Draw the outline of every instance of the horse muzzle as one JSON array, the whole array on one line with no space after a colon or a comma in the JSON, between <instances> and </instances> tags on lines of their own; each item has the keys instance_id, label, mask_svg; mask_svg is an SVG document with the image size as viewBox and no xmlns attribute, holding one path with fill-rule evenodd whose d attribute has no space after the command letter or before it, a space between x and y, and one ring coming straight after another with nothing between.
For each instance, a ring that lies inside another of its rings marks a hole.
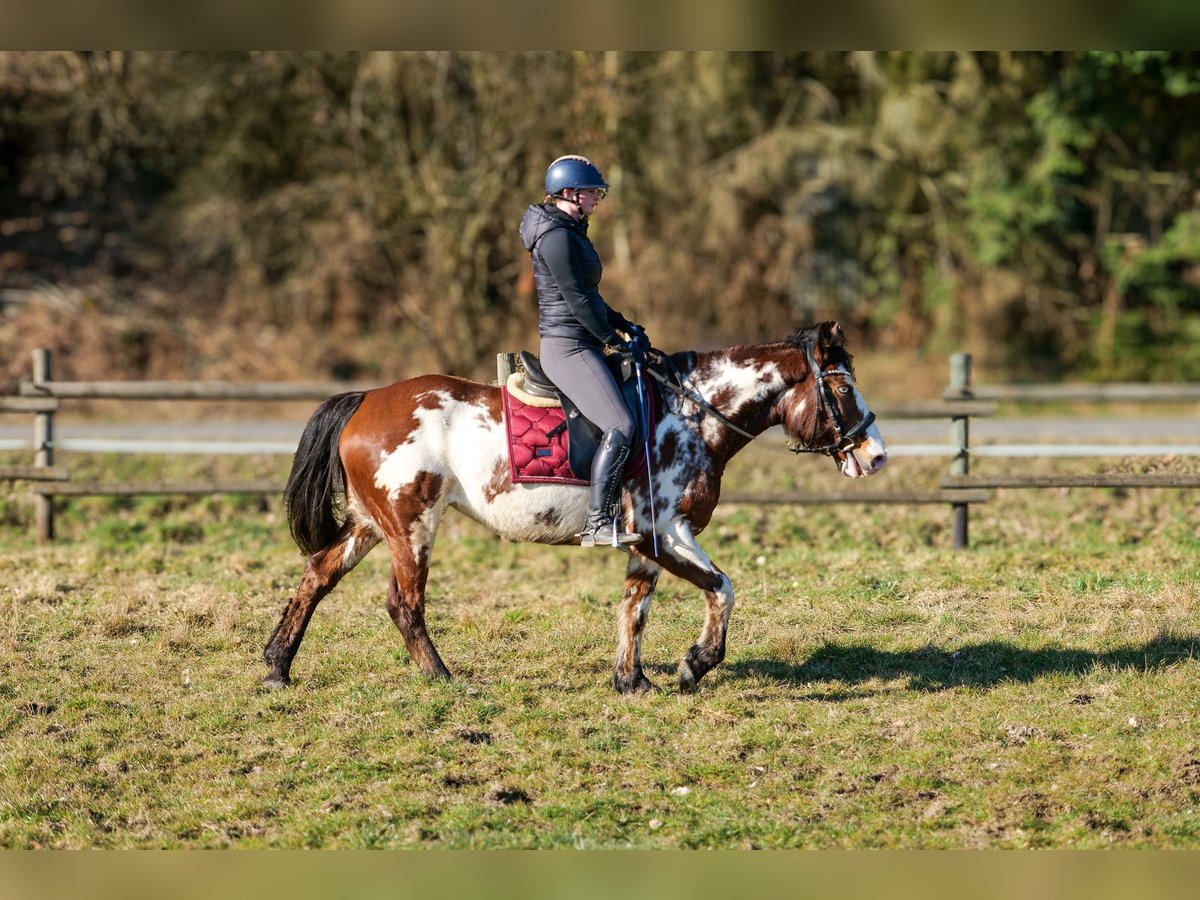
<instances>
[{"instance_id":1,"label":"horse muzzle","mask_svg":"<svg viewBox=\"0 0 1200 900\"><path fill-rule=\"evenodd\" d=\"M872 435L859 446L849 448L837 454L840 469L846 477L857 478L868 477L878 473L887 463L888 455L882 439Z\"/></svg>"}]
</instances>

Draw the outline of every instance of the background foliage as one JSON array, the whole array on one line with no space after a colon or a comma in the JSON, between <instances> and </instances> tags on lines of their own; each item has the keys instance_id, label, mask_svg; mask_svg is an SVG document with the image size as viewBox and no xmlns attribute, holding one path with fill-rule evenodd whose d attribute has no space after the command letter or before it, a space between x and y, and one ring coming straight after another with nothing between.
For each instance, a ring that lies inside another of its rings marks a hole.
<instances>
[{"instance_id":1,"label":"background foliage","mask_svg":"<svg viewBox=\"0 0 1200 900\"><path fill-rule=\"evenodd\" d=\"M991 53L665 52L539 53L58 53L0 53L0 298L5 308L0 337L9 378L25 372L28 346L55 346L63 374L307 377L396 375L420 367L480 376L490 371L493 352L536 342L536 302L515 227L526 204L539 200L544 166L562 152L586 152L615 187L592 230L605 261L605 295L669 349L775 337L794 325L833 315L854 328L860 345L922 354L964 348L1011 374L1115 379L1200 377L1200 224L1196 182L1200 148L1200 81L1193 52Z\"/></svg>"}]
</instances>

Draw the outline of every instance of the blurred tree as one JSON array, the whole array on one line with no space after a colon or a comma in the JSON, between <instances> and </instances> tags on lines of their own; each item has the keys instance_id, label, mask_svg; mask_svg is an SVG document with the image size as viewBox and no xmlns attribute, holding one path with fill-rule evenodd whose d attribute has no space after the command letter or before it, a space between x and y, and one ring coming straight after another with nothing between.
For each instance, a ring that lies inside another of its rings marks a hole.
<instances>
[{"instance_id":1,"label":"blurred tree","mask_svg":"<svg viewBox=\"0 0 1200 900\"><path fill-rule=\"evenodd\" d=\"M46 281L84 288L97 302L178 323L184 312L243 329L311 329L327 347L316 366L357 358L389 335L395 354L452 372L485 374L495 351L536 340L536 309L515 227L526 204L540 200L544 166L561 153L584 152L597 161L615 187L591 231L606 263L604 293L670 347L761 339L828 315L844 319L877 345L937 352L965 346L1018 374L1071 372L1105 378L1200 377L1200 218L1195 180L1200 158L1200 81L1193 52L996 53L668 52L536 53L255 52L251 53L2 53L0 64L0 288Z\"/></svg>"}]
</instances>

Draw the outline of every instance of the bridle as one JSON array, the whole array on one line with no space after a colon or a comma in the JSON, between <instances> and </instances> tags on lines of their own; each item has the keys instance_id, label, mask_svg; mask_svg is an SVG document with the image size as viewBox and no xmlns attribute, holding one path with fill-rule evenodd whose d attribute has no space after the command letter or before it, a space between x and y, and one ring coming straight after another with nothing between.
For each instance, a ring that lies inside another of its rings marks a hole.
<instances>
[{"instance_id":1,"label":"bridle","mask_svg":"<svg viewBox=\"0 0 1200 900\"><path fill-rule=\"evenodd\" d=\"M789 440L785 446L794 453L825 453L831 456L852 451L859 437L872 426L876 419L874 412L870 410L864 418L847 431L830 385L825 381L829 376L843 373L838 371L826 372L817 367L811 341L804 345L810 369L815 381L816 410L812 433L807 443ZM815 445L821 413L826 410L835 435L833 442L819 446Z\"/></svg>"},{"instance_id":2,"label":"bridle","mask_svg":"<svg viewBox=\"0 0 1200 900\"><path fill-rule=\"evenodd\" d=\"M872 411L853 427L847 430L830 387L825 380L828 376L843 373L837 372L822 372L816 363L811 342L805 345L810 371L814 377L817 408L812 433L808 442L803 444L789 439L784 446L795 453L825 453L836 458L836 454L850 452L860 436L875 423L876 417ZM737 425L697 393L682 389L682 378L675 372L675 381L665 377L654 368L648 368L648 372L664 388L681 398L689 400L714 417L725 427L750 440L754 440L756 436ZM821 412L826 409L836 437L834 442L819 446L814 446ZM669 357L661 355L662 359L669 361Z\"/></svg>"}]
</instances>

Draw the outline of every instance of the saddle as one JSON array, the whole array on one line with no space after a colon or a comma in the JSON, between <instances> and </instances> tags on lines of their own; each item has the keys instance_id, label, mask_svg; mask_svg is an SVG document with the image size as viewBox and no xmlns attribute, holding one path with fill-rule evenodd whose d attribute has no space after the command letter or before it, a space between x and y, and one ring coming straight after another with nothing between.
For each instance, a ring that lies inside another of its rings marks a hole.
<instances>
[{"instance_id":1,"label":"saddle","mask_svg":"<svg viewBox=\"0 0 1200 900\"><path fill-rule=\"evenodd\" d=\"M509 442L511 474L514 482L531 481L588 484L593 459L603 436L601 429L583 416L575 405L546 377L537 356L522 350L519 355L524 372L513 373L502 391ZM633 364L627 357L612 356L607 360L624 400L635 421L635 432L631 437L631 455L625 471L627 478L644 473L646 454L642 448L646 440L642 426L641 404ZM643 383L649 395L650 434L657 419L660 400L657 386L647 377Z\"/></svg>"},{"instance_id":2,"label":"saddle","mask_svg":"<svg viewBox=\"0 0 1200 900\"><path fill-rule=\"evenodd\" d=\"M603 435L601 429L584 417L570 399L560 392L543 370L537 356L527 351L519 351L522 371L514 372L501 388L509 449L509 465L512 482L549 482L585 485L589 483L592 462ZM651 349L646 355L643 364L643 385L648 397L648 434L643 435L641 405L633 360L628 355L611 355L605 360L635 421L635 432L631 439L631 454L625 469L626 479L641 476L646 470L647 444L652 442L656 424L663 408L669 405L664 390L683 395L683 377L696 367L698 357L695 351L666 354Z\"/></svg>"}]
</instances>

